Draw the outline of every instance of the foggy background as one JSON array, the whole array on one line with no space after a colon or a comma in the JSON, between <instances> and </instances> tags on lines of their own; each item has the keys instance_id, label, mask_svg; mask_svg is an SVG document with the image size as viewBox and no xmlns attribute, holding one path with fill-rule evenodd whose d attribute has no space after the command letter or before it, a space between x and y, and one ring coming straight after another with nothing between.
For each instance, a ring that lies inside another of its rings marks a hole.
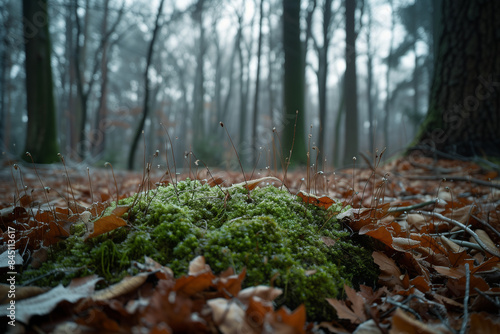
<instances>
[{"instance_id":1,"label":"foggy background","mask_svg":"<svg viewBox=\"0 0 500 334\"><path fill-rule=\"evenodd\" d=\"M279 136L285 126L294 127L294 121L283 118L283 97L282 0L165 0L158 17L159 1L141 0L49 0L49 24L52 46L52 66L57 114L57 128L61 153L71 162L101 166L107 160L116 168L125 168L136 128L144 109L144 100L148 89L150 110L135 155L135 168L142 168L144 145L147 159L158 150L162 156L171 148L165 129L170 135L177 163L180 167L186 159L202 159L207 165L223 168L234 168L235 154L219 121L224 122L244 164L263 168L273 164L272 151L279 146ZM412 141L427 109L430 74L432 70L432 1L357 0L356 17L356 48L359 150L372 156L374 151L387 147L387 156L399 153ZM310 147L320 144L320 136L324 136L320 149L329 166L342 167L349 163L341 160L345 144L345 117L350 117L343 100L343 78L346 66L345 47L345 10L343 1L331 0L330 23L324 26L327 0L301 0L301 38L306 45L305 110L307 139ZM23 155L27 119L22 14L22 0L0 0L0 102L1 140L5 158ZM326 73L326 124L320 124L318 78ZM147 57L155 25L157 32L148 73L149 83L145 85ZM258 93L256 99L257 73L260 67ZM328 46L326 57L322 59L324 45ZM260 63L257 49L261 37ZM257 111L258 115L254 125L252 116Z\"/></svg>"}]
</instances>

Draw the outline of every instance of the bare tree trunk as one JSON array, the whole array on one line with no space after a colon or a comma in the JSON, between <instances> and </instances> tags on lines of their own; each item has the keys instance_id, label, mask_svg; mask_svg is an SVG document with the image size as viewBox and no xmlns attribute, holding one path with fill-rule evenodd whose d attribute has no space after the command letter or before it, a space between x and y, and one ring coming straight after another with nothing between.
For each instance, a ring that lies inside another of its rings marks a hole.
<instances>
[{"instance_id":1,"label":"bare tree trunk","mask_svg":"<svg viewBox=\"0 0 500 334\"><path fill-rule=\"evenodd\" d=\"M343 162L344 165L349 165L352 161L352 157L358 153L358 127L357 84L356 61L356 48L355 43L356 39L355 22L356 0L346 0L345 3L346 25L346 48L345 52L346 62L345 87L344 89L346 110L345 125L345 146Z\"/></svg>"},{"instance_id":2,"label":"bare tree trunk","mask_svg":"<svg viewBox=\"0 0 500 334\"><path fill-rule=\"evenodd\" d=\"M386 86L386 99L384 107L385 114L384 115L384 124L383 128L384 134L384 143L385 147L389 147L389 132L390 114L391 88L390 90L391 77L391 73L393 61L394 41L394 37L395 21L396 15L394 12L394 7L393 0L388 0L391 8L391 33L389 50L389 54L387 58Z\"/></svg>"},{"instance_id":3,"label":"bare tree trunk","mask_svg":"<svg viewBox=\"0 0 500 334\"><path fill-rule=\"evenodd\" d=\"M226 121L226 117L228 113L229 107L229 103L232 97L232 93L234 81L234 77L235 59L238 54L239 47L241 39L242 31L242 24L243 16L239 14L238 19L238 27L234 43L234 47L230 58L229 65L229 71L228 75L229 79L228 91L222 108L222 113L220 116L220 121Z\"/></svg>"},{"instance_id":4,"label":"bare tree trunk","mask_svg":"<svg viewBox=\"0 0 500 334\"><path fill-rule=\"evenodd\" d=\"M368 75L367 80L367 98L368 110L369 126L368 139L369 145L369 149L373 152L375 151L375 147L374 126L374 119L373 92L373 51L371 45L371 40L372 18L373 20L371 8L370 6L368 9L368 26L366 30L367 56L367 71Z\"/></svg>"},{"instance_id":5,"label":"bare tree trunk","mask_svg":"<svg viewBox=\"0 0 500 334\"><path fill-rule=\"evenodd\" d=\"M28 0L23 0L23 17L25 44L26 89L28 118L25 149L29 152L36 163L49 163L57 161L59 151L57 134L55 100L54 100L51 61L51 49L47 0L42 0L35 2ZM35 23L35 17L39 21L42 14L45 22L41 27ZM31 159L23 155L24 159L31 161Z\"/></svg>"},{"instance_id":6,"label":"bare tree trunk","mask_svg":"<svg viewBox=\"0 0 500 334\"><path fill-rule=\"evenodd\" d=\"M134 166L134 157L144 125L149 111L149 100L150 90L149 71L151 64L153 55L154 47L155 42L159 31L161 26L160 23L160 18L162 14L164 2L166 0L161 0L158 9L156 17L155 22L154 28L152 36L148 49L146 60L146 67L144 72L144 76L145 92L142 117L141 118L131 145L128 158L128 169L133 170Z\"/></svg>"},{"instance_id":7,"label":"bare tree trunk","mask_svg":"<svg viewBox=\"0 0 500 334\"><path fill-rule=\"evenodd\" d=\"M199 28L198 49L196 56L196 66L195 79L193 93L193 99L194 105L192 121L194 137L193 140L193 144L195 151L201 146L205 145L204 141L205 135L205 130L204 99L205 91L204 84L205 80L204 75L204 59L207 47L205 39L205 29L203 25L203 16L205 0L197 0L194 16Z\"/></svg>"},{"instance_id":8,"label":"bare tree trunk","mask_svg":"<svg viewBox=\"0 0 500 334\"><path fill-rule=\"evenodd\" d=\"M300 0L283 0L283 37L284 59L284 120L285 124L281 142L283 150L282 154L288 158L293 149L293 154L289 162L293 162L304 165L307 162L305 136L305 100L304 93L305 77L303 47L300 38L301 31L300 26ZM294 125L297 118L296 127Z\"/></svg>"},{"instance_id":9,"label":"bare tree trunk","mask_svg":"<svg viewBox=\"0 0 500 334\"><path fill-rule=\"evenodd\" d=\"M261 57L262 41L262 36L263 14L263 4L264 0L260 0L259 13L260 13L259 24L259 36L258 40L257 61L257 69L255 86L254 99L253 111L252 134L252 148L253 155L252 157L254 165L257 160L257 154L258 150L257 145L257 137L258 115L258 108L260 84Z\"/></svg>"}]
</instances>

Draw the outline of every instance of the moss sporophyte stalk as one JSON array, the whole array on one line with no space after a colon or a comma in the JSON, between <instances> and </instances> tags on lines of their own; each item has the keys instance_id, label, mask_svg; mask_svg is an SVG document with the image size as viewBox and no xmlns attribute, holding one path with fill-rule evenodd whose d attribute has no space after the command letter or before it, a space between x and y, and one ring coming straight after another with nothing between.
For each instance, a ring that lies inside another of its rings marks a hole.
<instances>
[{"instance_id":1,"label":"moss sporophyte stalk","mask_svg":"<svg viewBox=\"0 0 500 334\"><path fill-rule=\"evenodd\" d=\"M231 267L238 273L246 266L247 273L243 286L270 284L283 289L283 295L276 303L293 309L304 302L309 320L325 320L334 318L334 309L324 300L341 296L344 283L355 287L361 284L372 285L377 277L377 268L372 259L368 240L345 229L334 217L342 210L340 204L335 204L326 209L302 202L300 198L283 189L272 186L252 189L249 202L248 190L240 185L223 189L187 179L174 185L164 186L120 201L118 205L133 205L124 217L129 224L84 242L86 227L84 223L73 225L71 237L53 247L49 260L38 269L26 270L23 275L24 282L41 276L36 285L56 285L77 276L96 274L104 278L108 285L117 282L127 275L135 274L138 270L131 265L134 261L143 262L146 255L163 265L170 267L177 276L186 275L189 262L198 255L203 255L215 274ZM59 270L63 268L77 268L73 271ZM111 214L112 206L103 214Z\"/></svg>"}]
</instances>

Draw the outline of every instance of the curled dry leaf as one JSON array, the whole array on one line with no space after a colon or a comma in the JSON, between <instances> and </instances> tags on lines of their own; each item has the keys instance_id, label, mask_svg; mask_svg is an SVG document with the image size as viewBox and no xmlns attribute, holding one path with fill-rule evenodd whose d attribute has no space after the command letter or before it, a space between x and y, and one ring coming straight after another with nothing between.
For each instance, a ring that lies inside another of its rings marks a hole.
<instances>
[{"instance_id":1,"label":"curled dry leaf","mask_svg":"<svg viewBox=\"0 0 500 334\"><path fill-rule=\"evenodd\" d=\"M237 186L235 187L241 186L251 191L252 190L256 188L260 183L265 182L271 183L275 182L281 185L282 181L279 179L275 177L267 176L269 177L264 177L257 179L244 182L236 183L238 184L233 184L233 187Z\"/></svg>"},{"instance_id":2,"label":"curled dry leaf","mask_svg":"<svg viewBox=\"0 0 500 334\"><path fill-rule=\"evenodd\" d=\"M238 303L232 300L228 300L223 298L216 298L207 301L208 306L210 307L215 324L218 325L219 330L224 334L254 333L258 333L245 321L246 316L245 312Z\"/></svg>"},{"instance_id":3,"label":"curled dry leaf","mask_svg":"<svg viewBox=\"0 0 500 334\"><path fill-rule=\"evenodd\" d=\"M325 196L319 197L312 194L307 193L303 191L298 191L297 196L301 198L303 202L327 209L335 202L331 197Z\"/></svg>"},{"instance_id":4,"label":"curled dry leaf","mask_svg":"<svg viewBox=\"0 0 500 334\"><path fill-rule=\"evenodd\" d=\"M480 229L477 229L474 231L484 244L486 244L489 248L494 249L498 249L498 248L494 242L493 242L489 236L484 230ZM471 236L470 240L471 242L475 242L475 241Z\"/></svg>"},{"instance_id":5,"label":"curled dry leaf","mask_svg":"<svg viewBox=\"0 0 500 334\"><path fill-rule=\"evenodd\" d=\"M243 303L247 304L250 298L254 296L258 297L266 301L272 301L283 293L281 289L261 285L253 287L249 287L240 291L238 294L238 299L242 301Z\"/></svg>"},{"instance_id":6,"label":"curled dry leaf","mask_svg":"<svg viewBox=\"0 0 500 334\"><path fill-rule=\"evenodd\" d=\"M301 334L305 333L306 315L306 311L305 307L302 303L299 307L292 312L285 307L282 307L275 313L274 320L271 324L273 328L271 333L277 333L281 334L292 333Z\"/></svg>"},{"instance_id":7,"label":"curled dry leaf","mask_svg":"<svg viewBox=\"0 0 500 334\"><path fill-rule=\"evenodd\" d=\"M397 308L395 313L392 318L392 326L389 332L391 334L401 333L416 334L433 334L438 332L436 328L432 328L422 322L417 320L399 308Z\"/></svg>"},{"instance_id":8,"label":"curled dry leaf","mask_svg":"<svg viewBox=\"0 0 500 334\"><path fill-rule=\"evenodd\" d=\"M124 295L137 289L144 283L150 274L151 273L140 273L140 274L123 278L122 281L112 285L105 289L95 292L92 297L95 300L106 300L118 297L119 296Z\"/></svg>"},{"instance_id":9,"label":"curled dry leaf","mask_svg":"<svg viewBox=\"0 0 500 334\"><path fill-rule=\"evenodd\" d=\"M364 309L365 301L361 293L357 293L354 289L344 284L344 289L346 293L347 298L350 302L350 307L345 301L336 299L326 298L327 302L333 307L335 308L338 317L342 319L346 319L350 321L354 324L359 324L367 320L367 318Z\"/></svg>"},{"instance_id":10,"label":"curled dry leaf","mask_svg":"<svg viewBox=\"0 0 500 334\"><path fill-rule=\"evenodd\" d=\"M49 290L46 288L31 286L17 286L15 292L15 300L18 301L32 297L36 296L45 292ZM8 296L10 289L10 285L2 283L0 285L0 304L6 304L10 302Z\"/></svg>"},{"instance_id":11,"label":"curled dry leaf","mask_svg":"<svg viewBox=\"0 0 500 334\"><path fill-rule=\"evenodd\" d=\"M401 279L401 271L393 260L383 253L376 251L375 250L372 254L375 263L380 267L381 273L379 277L379 280L384 282L384 284L390 287L399 286L403 286L403 282Z\"/></svg>"},{"instance_id":12,"label":"curled dry leaf","mask_svg":"<svg viewBox=\"0 0 500 334\"><path fill-rule=\"evenodd\" d=\"M209 265L207 265L204 256L198 256L194 258L194 259L190 261L188 275L195 276L206 272L210 272L211 270Z\"/></svg>"}]
</instances>

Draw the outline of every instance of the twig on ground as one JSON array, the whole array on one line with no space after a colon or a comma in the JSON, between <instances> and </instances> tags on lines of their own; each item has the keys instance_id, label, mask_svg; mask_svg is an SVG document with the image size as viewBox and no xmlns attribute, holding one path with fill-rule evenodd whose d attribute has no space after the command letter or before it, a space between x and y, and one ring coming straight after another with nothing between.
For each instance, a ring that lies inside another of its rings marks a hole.
<instances>
[{"instance_id":1,"label":"twig on ground","mask_svg":"<svg viewBox=\"0 0 500 334\"><path fill-rule=\"evenodd\" d=\"M406 177L410 180L436 180L455 181L460 181L469 182L489 187L500 189L500 184L496 184L489 181L486 181L478 179L468 177L456 176L449 176L445 177L436 175L437 176L408 176Z\"/></svg>"},{"instance_id":2,"label":"twig on ground","mask_svg":"<svg viewBox=\"0 0 500 334\"><path fill-rule=\"evenodd\" d=\"M481 219L476 216L472 215L472 217L482 224L490 229L499 237L500 237L500 232L493 227L488 223L485 221Z\"/></svg>"},{"instance_id":3,"label":"twig on ground","mask_svg":"<svg viewBox=\"0 0 500 334\"><path fill-rule=\"evenodd\" d=\"M437 218L450 223L454 225L459 227L464 230L473 237L483 250L490 254L500 258L500 253L498 250L490 248L490 247L481 240L477 234L468 227L461 223L453 219L444 216L440 214L435 212L419 211L419 213L423 214L423 215L432 217Z\"/></svg>"},{"instance_id":4,"label":"twig on ground","mask_svg":"<svg viewBox=\"0 0 500 334\"><path fill-rule=\"evenodd\" d=\"M410 206L400 207L393 207L389 208L388 212L390 213L395 212L409 211L421 208L426 206L435 204L436 202L436 200L429 200L429 201L418 203Z\"/></svg>"}]
</instances>

